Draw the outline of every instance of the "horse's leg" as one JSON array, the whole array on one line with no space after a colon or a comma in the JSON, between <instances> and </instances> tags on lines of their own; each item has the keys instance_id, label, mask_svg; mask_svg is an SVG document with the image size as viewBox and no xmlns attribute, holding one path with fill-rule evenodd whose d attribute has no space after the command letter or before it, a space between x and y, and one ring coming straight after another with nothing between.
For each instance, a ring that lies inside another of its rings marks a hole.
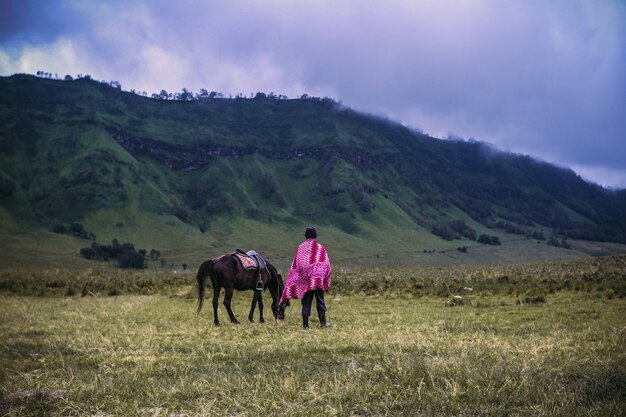
<instances>
[{"instance_id":1,"label":"horse's leg","mask_svg":"<svg viewBox=\"0 0 626 417\"><path fill-rule=\"evenodd\" d=\"M221 289L221 287L216 285L214 285L213 298L212 302L213 306L214 316L214 324L219 326L218 313L219 297Z\"/></svg>"},{"instance_id":2,"label":"horse's leg","mask_svg":"<svg viewBox=\"0 0 626 417\"><path fill-rule=\"evenodd\" d=\"M237 324L239 323L234 314L231 308L231 301L233 296L234 290L235 289L226 287L225 290L225 294L224 298L223 303L229 315L231 322Z\"/></svg>"},{"instance_id":3,"label":"horse's leg","mask_svg":"<svg viewBox=\"0 0 626 417\"><path fill-rule=\"evenodd\" d=\"M254 313L257 303L259 299L259 293L258 291L254 291L251 307L248 318L249 318L249 322L252 323L254 322Z\"/></svg>"},{"instance_id":4,"label":"horse's leg","mask_svg":"<svg viewBox=\"0 0 626 417\"><path fill-rule=\"evenodd\" d=\"M278 319L278 300L272 293L273 298L272 307L271 305L273 315L275 319Z\"/></svg>"},{"instance_id":5,"label":"horse's leg","mask_svg":"<svg viewBox=\"0 0 626 417\"><path fill-rule=\"evenodd\" d=\"M258 302L259 306L260 320L258 320L262 323L264 323L263 310L262 291L257 291L258 295Z\"/></svg>"}]
</instances>

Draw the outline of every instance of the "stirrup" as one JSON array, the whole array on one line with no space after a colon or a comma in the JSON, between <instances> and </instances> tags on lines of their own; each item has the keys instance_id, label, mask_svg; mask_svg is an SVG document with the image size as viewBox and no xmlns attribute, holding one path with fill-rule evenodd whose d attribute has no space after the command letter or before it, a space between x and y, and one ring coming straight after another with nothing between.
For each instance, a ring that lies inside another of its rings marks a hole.
<instances>
[{"instance_id":1,"label":"stirrup","mask_svg":"<svg viewBox=\"0 0 626 417\"><path fill-rule=\"evenodd\" d=\"M264 285L262 281L260 279L256 284L255 290L259 291L263 291L264 287Z\"/></svg>"}]
</instances>

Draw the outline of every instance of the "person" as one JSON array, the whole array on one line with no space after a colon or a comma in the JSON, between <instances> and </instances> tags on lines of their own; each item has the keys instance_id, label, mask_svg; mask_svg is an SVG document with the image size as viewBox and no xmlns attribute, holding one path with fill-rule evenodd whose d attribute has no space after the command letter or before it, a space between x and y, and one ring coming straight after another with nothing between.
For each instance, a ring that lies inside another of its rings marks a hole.
<instances>
[{"instance_id":1,"label":"person","mask_svg":"<svg viewBox=\"0 0 626 417\"><path fill-rule=\"evenodd\" d=\"M308 330L313 298L316 298L316 306L321 328L331 327L326 318L327 309L323 295L329 290L331 283L331 265L325 247L316 240L318 235L315 227L307 227L304 235L306 240L298 246L287 279L280 302L281 304L290 299L302 299L302 308L303 328Z\"/></svg>"}]
</instances>

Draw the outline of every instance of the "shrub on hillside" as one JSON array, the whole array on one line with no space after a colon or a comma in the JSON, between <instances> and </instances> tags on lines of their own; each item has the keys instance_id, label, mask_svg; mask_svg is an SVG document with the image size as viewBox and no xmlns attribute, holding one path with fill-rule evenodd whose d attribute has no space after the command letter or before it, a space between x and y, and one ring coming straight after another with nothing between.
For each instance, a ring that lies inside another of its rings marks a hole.
<instances>
[{"instance_id":1,"label":"shrub on hillside","mask_svg":"<svg viewBox=\"0 0 626 417\"><path fill-rule=\"evenodd\" d=\"M555 236L551 236L548 240L547 245L566 249L571 249L571 247L566 238L562 238L560 242Z\"/></svg>"},{"instance_id":2,"label":"shrub on hillside","mask_svg":"<svg viewBox=\"0 0 626 417\"><path fill-rule=\"evenodd\" d=\"M436 224L432 226L432 233L446 240L451 240L455 239L455 235L454 234L449 228L444 225L440 224Z\"/></svg>"},{"instance_id":3,"label":"shrub on hillside","mask_svg":"<svg viewBox=\"0 0 626 417\"><path fill-rule=\"evenodd\" d=\"M476 240L477 236L477 231L472 228L466 224L463 220L458 219L453 221L450 225L450 229L454 232L458 234L471 240Z\"/></svg>"},{"instance_id":4,"label":"shrub on hillside","mask_svg":"<svg viewBox=\"0 0 626 417\"><path fill-rule=\"evenodd\" d=\"M466 224L463 220L458 219L455 220L448 226L438 223L432 226L431 232L436 235L441 237L446 240L460 239L462 236L471 240L476 240L476 236L477 234L475 230Z\"/></svg>"},{"instance_id":5,"label":"shrub on hillside","mask_svg":"<svg viewBox=\"0 0 626 417\"><path fill-rule=\"evenodd\" d=\"M118 256L118 266L121 268L129 268L142 269L146 268L146 251L143 249L137 250L133 250L125 251Z\"/></svg>"},{"instance_id":6,"label":"shrub on hillside","mask_svg":"<svg viewBox=\"0 0 626 417\"><path fill-rule=\"evenodd\" d=\"M530 232L526 229L518 225L506 222L500 221L498 222L497 222L495 226L500 229L502 229L506 232L511 234L524 235L528 235Z\"/></svg>"},{"instance_id":7,"label":"shrub on hillside","mask_svg":"<svg viewBox=\"0 0 626 417\"><path fill-rule=\"evenodd\" d=\"M173 215L183 222L187 222L187 219L188 221L190 215L189 210L183 205L174 203L169 206L168 211L169 214Z\"/></svg>"},{"instance_id":8,"label":"shrub on hillside","mask_svg":"<svg viewBox=\"0 0 626 417\"><path fill-rule=\"evenodd\" d=\"M87 259L103 261L117 260L119 268L128 268L143 269L147 267L146 262L146 249L136 250L132 243L126 243L120 244L117 239L113 239L111 245L99 244L95 242L89 247L80 249L80 255Z\"/></svg>"},{"instance_id":9,"label":"shrub on hillside","mask_svg":"<svg viewBox=\"0 0 626 417\"><path fill-rule=\"evenodd\" d=\"M501 245L501 243L498 237L496 236L491 236L486 234L482 234L478 237L477 242L484 244L491 245Z\"/></svg>"}]
</instances>

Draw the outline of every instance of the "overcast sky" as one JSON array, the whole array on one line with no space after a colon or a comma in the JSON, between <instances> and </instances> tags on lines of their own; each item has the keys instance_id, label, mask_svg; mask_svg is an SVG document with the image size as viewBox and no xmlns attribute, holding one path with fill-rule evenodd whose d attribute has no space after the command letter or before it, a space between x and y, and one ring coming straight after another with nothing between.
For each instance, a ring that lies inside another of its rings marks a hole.
<instances>
[{"instance_id":1,"label":"overcast sky","mask_svg":"<svg viewBox=\"0 0 626 417\"><path fill-rule=\"evenodd\" d=\"M576 170L582 176L606 186L626 187L626 0L456 0L407 1L312 0L306 1L236 0L222 1L114 0L110 1L0 0L0 75L42 70L60 75L90 74L94 79L119 81L124 89L152 92L208 89L234 95L238 93L273 92L293 97L305 94L332 97L357 110L385 116L438 137L455 136L486 141L501 149L527 154Z\"/></svg>"}]
</instances>

